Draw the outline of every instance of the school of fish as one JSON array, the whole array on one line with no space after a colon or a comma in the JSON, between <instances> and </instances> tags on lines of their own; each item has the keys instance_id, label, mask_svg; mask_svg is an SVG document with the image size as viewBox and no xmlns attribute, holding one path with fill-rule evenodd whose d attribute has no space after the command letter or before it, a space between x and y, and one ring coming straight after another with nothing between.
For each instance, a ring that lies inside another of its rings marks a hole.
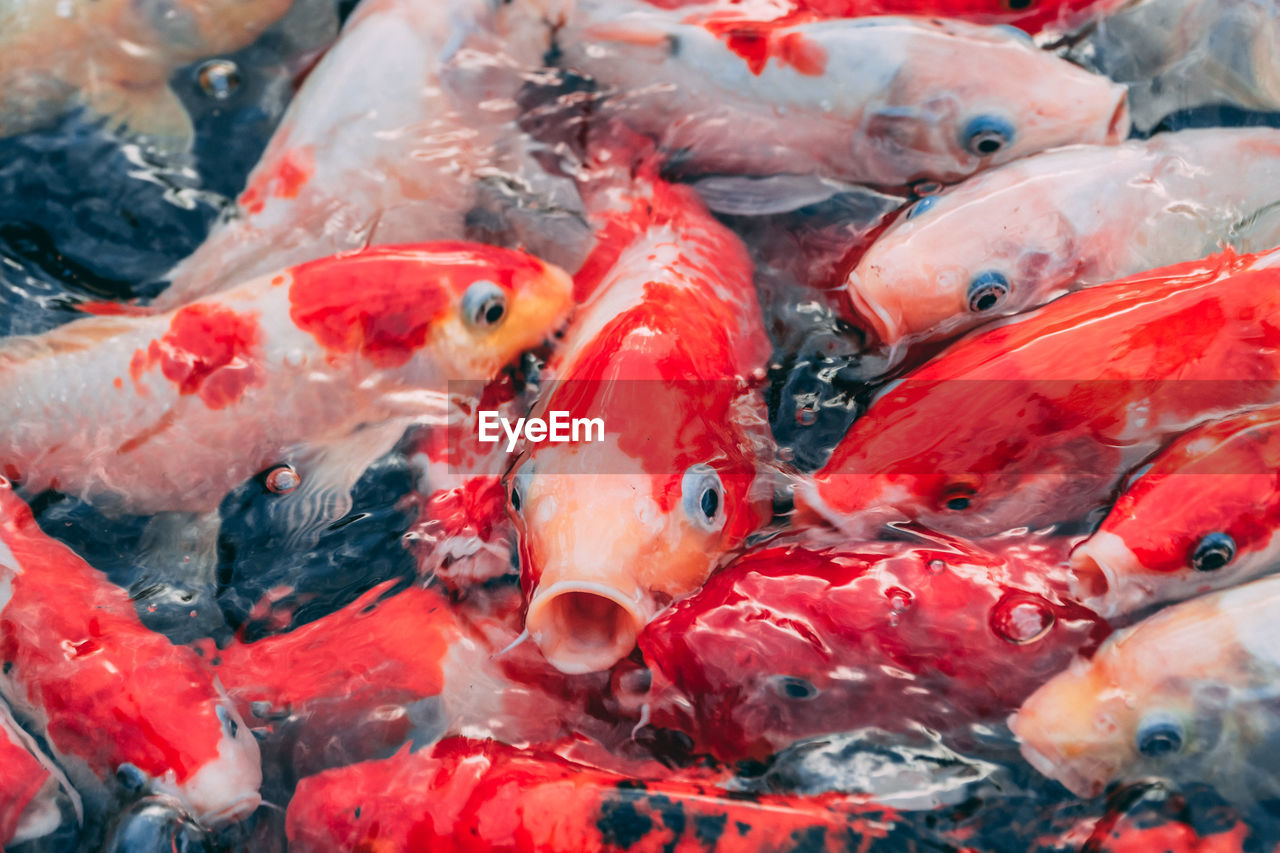
<instances>
[{"instance_id":1,"label":"school of fish","mask_svg":"<svg viewBox=\"0 0 1280 853\"><path fill-rule=\"evenodd\" d=\"M66 235L0 216L0 309L45 317L0 339L0 850L179 851L1240 851L1280 850L1280 256L1280 1L1258 0L0 0L0 179L91 140L115 153L70 182L85 199ZM102 284L74 229L165 239L168 212L198 215L200 242L157 277ZM150 183L162 206L140 214L107 180ZM216 134L260 127L252 163Z\"/></svg>"}]
</instances>

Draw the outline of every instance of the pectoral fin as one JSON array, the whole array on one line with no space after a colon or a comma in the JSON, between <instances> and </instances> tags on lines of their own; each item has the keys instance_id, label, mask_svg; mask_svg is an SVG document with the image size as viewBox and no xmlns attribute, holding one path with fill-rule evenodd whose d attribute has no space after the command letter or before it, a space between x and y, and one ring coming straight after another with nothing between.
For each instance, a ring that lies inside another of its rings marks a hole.
<instances>
[{"instance_id":1,"label":"pectoral fin","mask_svg":"<svg viewBox=\"0 0 1280 853\"><path fill-rule=\"evenodd\" d=\"M300 446L290 453L285 461L292 465L301 479L296 490L279 496L271 505L270 514L273 526L290 547L308 547L314 544L325 529L346 516L352 508L352 488L374 461L393 450L411 423L408 419L394 419L365 426L343 436Z\"/></svg>"},{"instance_id":2,"label":"pectoral fin","mask_svg":"<svg viewBox=\"0 0 1280 853\"><path fill-rule=\"evenodd\" d=\"M162 84L151 87L133 90L114 85L98 85L87 96L91 108L106 118L108 130L114 133L139 137L157 150L171 154L187 153L191 150L194 138L194 129L189 114L176 95L167 85Z\"/></svg>"}]
</instances>

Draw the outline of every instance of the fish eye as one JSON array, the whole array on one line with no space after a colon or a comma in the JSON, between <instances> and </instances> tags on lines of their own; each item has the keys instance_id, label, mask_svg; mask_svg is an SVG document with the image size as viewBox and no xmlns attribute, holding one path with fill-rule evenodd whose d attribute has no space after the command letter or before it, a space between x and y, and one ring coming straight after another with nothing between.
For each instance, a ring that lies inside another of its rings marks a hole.
<instances>
[{"instance_id":1,"label":"fish eye","mask_svg":"<svg viewBox=\"0 0 1280 853\"><path fill-rule=\"evenodd\" d=\"M215 713L221 724L226 734L230 737L235 738L238 732L239 725L226 707L219 705L215 709Z\"/></svg>"},{"instance_id":2,"label":"fish eye","mask_svg":"<svg viewBox=\"0 0 1280 853\"><path fill-rule=\"evenodd\" d=\"M958 482L947 486L942 493L940 503L945 509L953 511L962 511L969 508L977 492L976 486L967 482Z\"/></svg>"},{"instance_id":3,"label":"fish eye","mask_svg":"<svg viewBox=\"0 0 1280 853\"><path fill-rule=\"evenodd\" d=\"M962 140L964 148L972 154L979 157L988 157L997 153L1009 145L1014 136L1013 128L1007 120L995 116L985 115L972 119L965 128Z\"/></svg>"},{"instance_id":4,"label":"fish eye","mask_svg":"<svg viewBox=\"0 0 1280 853\"><path fill-rule=\"evenodd\" d=\"M517 513L521 511L525 494L527 494L528 482L532 475L532 471L530 466L527 462L511 477L510 499L512 510Z\"/></svg>"},{"instance_id":5,"label":"fish eye","mask_svg":"<svg viewBox=\"0 0 1280 853\"><path fill-rule=\"evenodd\" d=\"M681 486L681 494L682 506L687 517L698 527L709 532L717 531L724 525L725 515L723 508L723 487L718 474L711 466L700 463L689 467L683 475Z\"/></svg>"},{"instance_id":6,"label":"fish eye","mask_svg":"<svg viewBox=\"0 0 1280 853\"><path fill-rule=\"evenodd\" d=\"M912 219L918 215L925 212L937 204L937 196L931 195L922 198L908 208L905 218L908 220Z\"/></svg>"},{"instance_id":7,"label":"fish eye","mask_svg":"<svg viewBox=\"0 0 1280 853\"><path fill-rule=\"evenodd\" d=\"M818 689L808 680L793 676L774 676L770 681L770 685L773 691L779 696L786 699L803 701L815 698L818 694Z\"/></svg>"},{"instance_id":8,"label":"fish eye","mask_svg":"<svg viewBox=\"0 0 1280 853\"><path fill-rule=\"evenodd\" d=\"M301 482L300 474L289 464L280 464L269 470L263 478L263 482L267 490L276 494L289 494L296 490Z\"/></svg>"},{"instance_id":9,"label":"fish eye","mask_svg":"<svg viewBox=\"0 0 1280 853\"><path fill-rule=\"evenodd\" d=\"M1140 723L1135 740L1136 749L1144 756L1155 757L1178 753L1182 750L1185 740L1185 734L1182 724L1167 713L1156 713L1150 715Z\"/></svg>"},{"instance_id":10,"label":"fish eye","mask_svg":"<svg viewBox=\"0 0 1280 853\"><path fill-rule=\"evenodd\" d=\"M506 313L506 293L494 282L486 280L478 280L470 285L463 296L461 305L462 317L469 327L479 330L492 329L501 323Z\"/></svg>"},{"instance_id":11,"label":"fish eye","mask_svg":"<svg viewBox=\"0 0 1280 853\"><path fill-rule=\"evenodd\" d=\"M1228 534L1221 532L1212 532L1202 538L1193 551L1191 562L1194 569L1201 572L1215 571L1227 565L1235 557L1236 549L1234 541Z\"/></svg>"},{"instance_id":12,"label":"fish eye","mask_svg":"<svg viewBox=\"0 0 1280 853\"><path fill-rule=\"evenodd\" d=\"M999 272L987 271L979 274L971 281L968 291L968 309L975 314L994 310L1004 303L1010 291L1010 286L1006 277Z\"/></svg>"}]
</instances>

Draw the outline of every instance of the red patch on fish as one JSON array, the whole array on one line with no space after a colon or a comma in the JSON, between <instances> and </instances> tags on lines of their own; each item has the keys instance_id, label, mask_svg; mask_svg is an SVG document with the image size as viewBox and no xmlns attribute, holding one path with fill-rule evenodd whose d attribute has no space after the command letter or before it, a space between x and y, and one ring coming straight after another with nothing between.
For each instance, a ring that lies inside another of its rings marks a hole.
<instances>
[{"instance_id":1,"label":"red patch on fish","mask_svg":"<svg viewBox=\"0 0 1280 853\"><path fill-rule=\"evenodd\" d=\"M221 409L237 401L248 388L263 383L263 369L257 358L261 339L261 330L256 318L215 304L199 303L179 310L174 316L168 332L145 349L136 351L130 365L131 376L136 384L146 371L158 365L166 378L175 384L182 395L196 395L211 409Z\"/></svg>"},{"instance_id":2,"label":"red patch on fish","mask_svg":"<svg viewBox=\"0 0 1280 853\"><path fill-rule=\"evenodd\" d=\"M787 30L797 25L815 20L814 16L802 12L770 21L758 21L729 18L712 18L701 22L702 26L713 34L723 39L730 50L744 59L753 74L761 75L770 59L775 59L780 65L790 66L802 75L819 76L825 72L827 56L825 49L802 32Z\"/></svg>"},{"instance_id":3,"label":"red patch on fish","mask_svg":"<svg viewBox=\"0 0 1280 853\"><path fill-rule=\"evenodd\" d=\"M250 184L238 200L241 207L252 214L261 213L269 197L289 199L296 198L305 184L309 181L315 170L314 155L309 145L284 151L274 165L254 174Z\"/></svg>"}]
</instances>

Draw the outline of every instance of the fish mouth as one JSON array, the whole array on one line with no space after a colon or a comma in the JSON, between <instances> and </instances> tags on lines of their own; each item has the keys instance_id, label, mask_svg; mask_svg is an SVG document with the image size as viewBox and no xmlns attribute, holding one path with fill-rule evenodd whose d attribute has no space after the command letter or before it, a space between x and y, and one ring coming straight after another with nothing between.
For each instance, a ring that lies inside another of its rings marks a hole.
<instances>
[{"instance_id":1,"label":"fish mouth","mask_svg":"<svg viewBox=\"0 0 1280 853\"><path fill-rule=\"evenodd\" d=\"M1071 576L1069 582L1070 592L1078 601L1105 618L1111 618L1147 603L1152 591L1141 581L1141 568L1122 538L1109 531L1102 530L1073 550L1069 558Z\"/></svg>"},{"instance_id":2,"label":"fish mouth","mask_svg":"<svg viewBox=\"0 0 1280 853\"><path fill-rule=\"evenodd\" d=\"M259 808L262 801L260 793L245 794L231 803L212 812L204 813L197 816L198 820L206 826L214 827L241 820L247 817Z\"/></svg>"},{"instance_id":3,"label":"fish mouth","mask_svg":"<svg viewBox=\"0 0 1280 853\"><path fill-rule=\"evenodd\" d=\"M1043 776L1057 781L1078 797L1091 798L1101 793L1114 768L1107 767L1105 762L1082 758L1070 762L1056 749L1043 743L1033 744L1023 733L1018 731L1019 713L1010 716L1007 725L1020 740L1019 747L1024 760Z\"/></svg>"},{"instance_id":4,"label":"fish mouth","mask_svg":"<svg viewBox=\"0 0 1280 853\"><path fill-rule=\"evenodd\" d=\"M637 603L605 584L581 581L561 581L535 594L529 605L525 623L530 636L542 651L548 662L565 674L582 674L606 670L633 651L637 639L647 620Z\"/></svg>"},{"instance_id":5,"label":"fish mouth","mask_svg":"<svg viewBox=\"0 0 1280 853\"><path fill-rule=\"evenodd\" d=\"M845 291L853 313L862 324L875 335L880 345L886 348L895 348L903 334L897 322L886 309L867 300L863 292L860 279L855 269L848 274L845 284Z\"/></svg>"}]
</instances>

